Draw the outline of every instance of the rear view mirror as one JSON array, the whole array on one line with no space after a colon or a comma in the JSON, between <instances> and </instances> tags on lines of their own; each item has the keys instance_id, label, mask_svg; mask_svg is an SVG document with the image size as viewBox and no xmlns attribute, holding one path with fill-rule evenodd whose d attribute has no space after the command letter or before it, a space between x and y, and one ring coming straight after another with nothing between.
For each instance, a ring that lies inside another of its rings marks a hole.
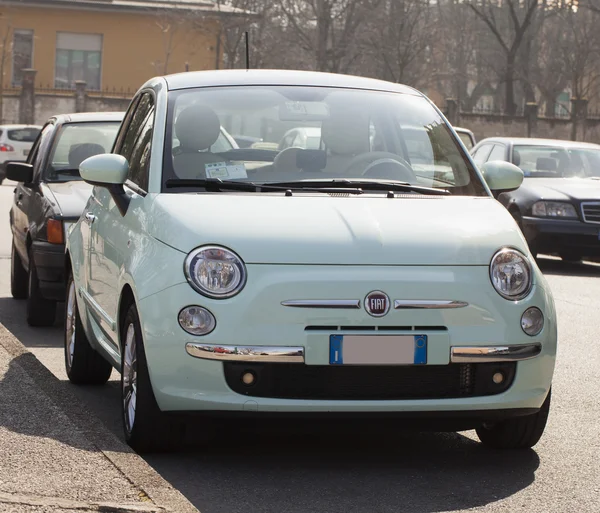
<instances>
[{"instance_id":1,"label":"rear view mirror","mask_svg":"<svg viewBox=\"0 0 600 513\"><path fill-rule=\"evenodd\" d=\"M117 154L98 154L90 157L84 160L79 166L80 176L88 183L95 186L104 187L109 191L122 216L126 214L130 200L130 196L125 191L123 185L128 178L129 170L129 165L126 158Z\"/></svg>"},{"instance_id":2,"label":"rear view mirror","mask_svg":"<svg viewBox=\"0 0 600 513\"><path fill-rule=\"evenodd\" d=\"M481 167L481 171L488 186L494 193L507 192L518 189L522 184L524 177L523 171L513 164L505 161L488 161Z\"/></svg>"},{"instance_id":3,"label":"rear view mirror","mask_svg":"<svg viewBox=\"0 0 600 513\"><path fill-rule=\"evenodd\" d=\"M33 165L23 162L8 162L6 165L6 177L10 180L26 184L30 184L33 179Z\"/></svg>"}]
</instances>

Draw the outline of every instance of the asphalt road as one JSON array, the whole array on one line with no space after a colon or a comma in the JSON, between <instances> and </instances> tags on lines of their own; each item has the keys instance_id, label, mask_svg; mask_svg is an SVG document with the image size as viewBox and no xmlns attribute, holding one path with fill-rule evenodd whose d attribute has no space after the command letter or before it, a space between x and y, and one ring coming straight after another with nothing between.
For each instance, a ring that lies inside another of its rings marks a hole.
<instances>
[{"instance_id":1,"label":"asphalt road","mask_svg":"<svg viewBox=\"0 0 600 513\"><path fill-rule=\"evenodd\" d=\"M542 259L541 266L552 286L559 314L559 354L553 389L553 402L547 432L534 450L518 453L490 451L477 444L474 432L452 434L404 432L399 430L366 432L351 426L301 426L293 432L272 430L267 425L235 426L240 432L212 433L209 444L193 444L174 454L146 457L147 461L204 513L304 513L463 512L600 512L600 372L600 267L592 264L569 265L555 259ZM5 183L0 189L0 321L28 347L67 387L62 348L62 322L49 329L32 329L25 324L24 303L10 299L9 281L10 261L10 237L8 218L13 186ZM74 387L78 397L111 429L120 435L119 396L116 371L107 386L99 388ZM192 425L192 437L203 438L203 425Z\"/></svg>"}]
</instances>

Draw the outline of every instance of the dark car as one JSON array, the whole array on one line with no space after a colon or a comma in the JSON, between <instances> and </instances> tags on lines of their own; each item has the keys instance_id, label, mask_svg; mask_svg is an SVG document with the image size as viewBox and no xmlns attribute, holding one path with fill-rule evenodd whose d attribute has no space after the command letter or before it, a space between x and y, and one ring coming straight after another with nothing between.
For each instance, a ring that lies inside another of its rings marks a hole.
<instances>
[{"instance_id":1,"label":"dark car","mask_svg":"<svg viewBox=\"0 0 600 513\"><path fill-rule=\"evenodd\" d=\"M579 261L584 257L595 258L600 256L600 145L559 140L517 138L488 138L479 142L472 151L473 158L480 168L487 161L503 160L511 162L521 168L525 177L522 186L514 191L500 194L497 199L509 210L520 226L533 254L556 254L566 261Z\"/></svg>"},{"instance_id":2,"label":"dark car","mask_svg":"<svg viewBox=\"0 0 600 513\"><path fill-rule=\"evenodd\" d=\"M79 164L91 155L110 152L124 113L81 113L51 117L44 126L31 151L26 162L12 162L7 165L7 178L19 182L14 192L14 201L10 213L10 223L13 236L11 259L11 292L15 299L27 299L27 322L32 326L46 326L54 323L57 302L64 301L65 240L68 227L79 218L93 188L79 177Z\"/></svg>"}]
</instances>

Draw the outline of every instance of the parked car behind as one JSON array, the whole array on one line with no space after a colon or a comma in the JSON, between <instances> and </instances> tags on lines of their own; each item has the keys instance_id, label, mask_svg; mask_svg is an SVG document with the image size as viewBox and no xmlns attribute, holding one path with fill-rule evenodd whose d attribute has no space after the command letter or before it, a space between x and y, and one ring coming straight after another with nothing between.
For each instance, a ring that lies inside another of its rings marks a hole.
<instances>
[{"instance_id":1,"label":"parked car behind","mask_svg":"<svg viewBox=\"0 0 600 513\"><path fill-rule=\"evenodd\" d=\"M511 213L522 229L532 253L556 254L566 261L578 261L585 257L600 257L600 145L559 140L516 138L489 138L481 141L472 151L475 162L480 165L493 161L509 161L520 167L524 173L523 185L517 190L500 194L498 199Z\"/></svg>"},{"instance_id":2,"label":"parked car behind","mask_svg":"<svg viewBox=\"0 0 600 513\"><path fill-rule=\"evenodd\" d=\"M25 161L34 142L38 136L42 127L35 125L30 125L17 124L13 125L0 125L0 185L6 176L6 163L9 161Z\"/></svg>"},{"instance_id":3,"label":"parked car behind","mask_svg":"<svg viewBox=\"0 0 600 513\"><path fill-rule=\"evenodd\" d=\"M527 449L539 441L547 421L556 351L556 318L551 292L513 219L489 192L519 188L524 174L509 162L484 165L488 186L438 109L413 88L361 77L305 72L252 70L192 72L152 79L137 92L122 125L112 154L97 155L81 162L81 176L95 187L84 212L69 234L65 351L66 372L73 383L105 383L114 367L121 371L121 405L126 441L140 452L168 445L180 436L180 423L169 412L199 412L208 424L212 415L227 415L233 424L254 415L279 415L369 417L380 423L391 417L426 419L437 429L458 430L476 428L482 442L494 447ZM280 151L248 148L213 152L223 118L238 119L238 126L262 125L268 115L271 125L320 125L325 150L290 148ZM430 161L413 168L399 127L420 126L433 148ZM384 149L371 150L371 123ZM174 133L185 150L174 152Z\"/></svg>"},{"instance_id":4,"label":"parked car behind","mask_svg":"<svg viewBox=\"0 0 600 513\"><path fill-rule=\"evenodd\" d=\"M51 117L45 124L25 163L10 163L7 167L7 178L19 182L14 192L14 202L10 212L10 222L13 238L11 260L11 292L15 299L27 299L27 322L32 326L45 326L53 324L56 314L56 303L64 300L65 239L69 226L78 219L91 192L91 186L82 180L79 174L79 164L88 157L111 150L123 113L78 113Z\"/></svg>"}]
</instances>

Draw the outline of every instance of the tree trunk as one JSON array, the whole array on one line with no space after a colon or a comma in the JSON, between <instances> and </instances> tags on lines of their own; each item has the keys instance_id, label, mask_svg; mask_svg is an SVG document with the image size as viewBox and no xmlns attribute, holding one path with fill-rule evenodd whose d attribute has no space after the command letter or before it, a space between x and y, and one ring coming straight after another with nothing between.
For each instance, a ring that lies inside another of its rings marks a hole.
<instances>
[{"instance_id":1,"label":"tree trunk","mask_svg":"<svg viewBox=\"0 0 600 513\"><path fill-rule=\"evenodd\" d=\"M515 115L517 107L514 100L514 76L515 58L509 54L507 58L507 65L505 73L505 113L508 115Z\"/></svg>"}]
</instances>

